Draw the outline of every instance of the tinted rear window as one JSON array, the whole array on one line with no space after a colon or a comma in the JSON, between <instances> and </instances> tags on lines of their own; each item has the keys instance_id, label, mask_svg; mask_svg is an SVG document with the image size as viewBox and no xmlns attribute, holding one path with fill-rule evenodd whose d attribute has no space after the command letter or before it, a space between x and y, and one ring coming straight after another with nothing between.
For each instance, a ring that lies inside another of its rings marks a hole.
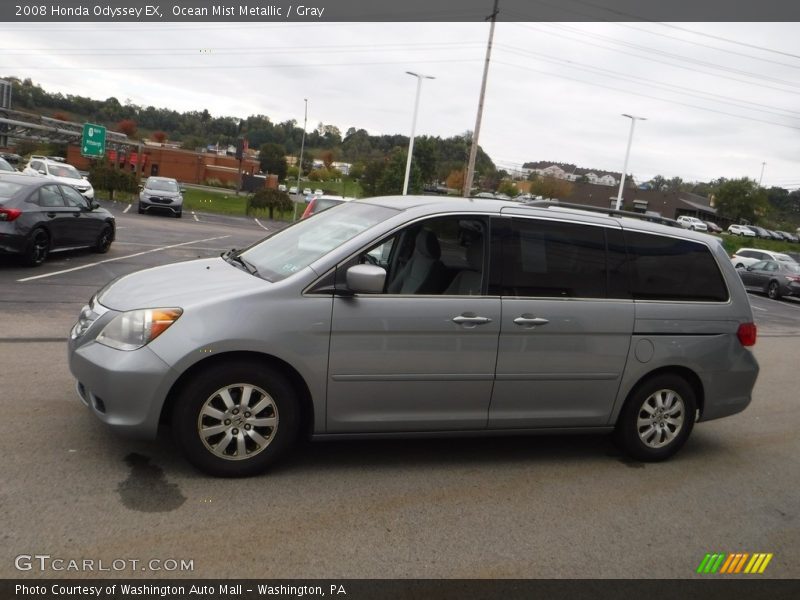
<instances>
[{"instance_id":1,"label":"tinted rear window","mask_svg":"<svg viewBox=\"0 0 800 600\"><path fill-rule=\"evenodd\" d=\"M684 301L728 301L728 292L718 266L707 246L697 242L658 235L631 232L627 231L625 235L628 251L632 292L634 299Z\"/></svg>"}]
</instances>

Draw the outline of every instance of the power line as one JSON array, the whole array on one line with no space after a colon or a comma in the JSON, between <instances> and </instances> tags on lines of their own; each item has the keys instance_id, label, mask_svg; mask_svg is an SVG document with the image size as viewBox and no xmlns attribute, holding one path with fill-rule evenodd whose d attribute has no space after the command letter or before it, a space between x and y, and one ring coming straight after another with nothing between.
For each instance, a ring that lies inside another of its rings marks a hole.
<instances>
[{"instance_id":1,"label":"power line","mask_svg":"<svg viewBox=\"0 0 800 600\"><path fill-rule=\"evenodd\" d=\"M530 51L498 43L498 47L507 52L521 56L535 56L544 61L559 65L566 65L567 67L597 74L606 77L622 78L638 85L649 85L658 87L666 91L674 93L673 89L700 99L718 102L747 110L751 110L788 118L800 118L800 112L743 100L736 102L732 101L721 95L672 84L666 84L647 78L630 76L620 72L575 62L567 59L562 59L545 54ZM795 116L773 112L777 110L786 113L794 113ZM751 108L743 104L763 107L761 108ZM720 100L712 100L716 97Z\"/></svg>"},{"instance_id":2,"label":"power line","mask_svg":"<svg viewBox=\"0 0 800 600\"><path fill-rule=\"evenodd\" d=\"M745 120L779 126L800 131L800 126L795 126L736 114L691 104L663 98L610 86L598 83L590 82L576 78L536 69L512 63L497 61L497 63L515 68L559 78L566 79L593 86L612 90L617 92L644 97L682 106L688 107L733 117Z\"/></svg>"},{"instance_id":3,"label":"power line","mask_svg":"<svg viewBox=\"0 0 800 600\"><path fill-rule=\"evenodd\" d=\"M735 81L749 86L756 85L751 81L747 81L733 77L700 69L693 67L682 65L632 53L619 49L590 42L581 39L567 36L570 39L580 43L604 49L661 64L689 71L695 73L700 73L719 78ZM760 87L774 90L786 93L800 94L800 90L790 90L760 83ZM513 24L515 25L543 33L552 36L562 38L563 36L540 28L518 24Z\"/></svg>"}]
</instances>

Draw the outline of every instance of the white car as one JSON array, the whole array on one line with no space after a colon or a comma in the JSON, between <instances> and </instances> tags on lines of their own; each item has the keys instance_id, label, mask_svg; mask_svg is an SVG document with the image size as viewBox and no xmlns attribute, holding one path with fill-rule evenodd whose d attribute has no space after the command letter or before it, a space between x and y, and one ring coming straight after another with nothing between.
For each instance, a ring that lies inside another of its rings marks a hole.
<instances>
[{"instance_id":1,"label":"white car","mask_svg":"<svg viewBox=\"0 0 800 600\"><path fill-rule=\"evenodd\" d=\"M289 189L289 194L290 194L294 195L298 193L298 189L297 186L291 186Z\"/></svg>"},{"instance_id":2,"label":"white car","mask_svg":"<svg viewBox=\"0 0 800 600\"><path fill-rule=\"evenodd\" d=\"M684 228L696 231L708 232L708 227L705 222L698 218L684 215L677 218L678 223Z\"/></svg>"},{"instance_id":3,"label":"white car","mask_svg":"<svg viewBox=\"0 0 800 600\"><path fill-rule=\"evenodd\" d=\"M282 192L286 192L287 190L287 186L283 184L279 184L278 186L278 190Z\"/></svg>"},{"instance_id":4,"label":"white car","mask_svg":"<svg viewBox=\"0 0 800 600\"><path fill-rule=\"evenodd\" d=\"M755 238L756 234L754 231L743 225L732 224L728 228L727 232L734 235L738 235L746 237L751 237Z\"/></svg>"},{"instance_id":5,"label":"white car","mask_svg":"<svg viewBox=\"0 0 800 600\"><path fill-rule=\"evenodd\" d=\"M313 194L316 196L321 196L324 194L323 190L318 188L319 189L314 190Z\"/></svg>"},{"instance_id":6,"label":"white car","mask_svg":"<svg viewBox=\"0 0 800 600\"><path fill-rule=\"evenodd\" d=\"M734 253L731 257L732 264L738 269L750 266L758 262L767 260L788 263L793 263L797 262L793 258L786 254L767 250L748 248L741 248Z\"/></svg>"},{"instance_id":7,"label":"white car","mask_svg":"<svg viewBox=\"0 0 800 600\"><path fill-rule=\"evenodd\" d=\"M304 196L308 196L312 195L312 192L310 188L304 188L303 190L303 194Z\"/></svg>"},{"instance_id":8,"label":"white car","mask_svg":"<svg viewBox=\"0 0 800 600\"><path fill-rule=\"evenodd\" d=\"M94 190L90 182L84 177L80 173L74 166L42 156L38 156L34 155L22 172L26 174L35 176L46 177L60 183L70 185L78 191L85 197L90 200L94 199Z\"/></svg>"}]
</instances>

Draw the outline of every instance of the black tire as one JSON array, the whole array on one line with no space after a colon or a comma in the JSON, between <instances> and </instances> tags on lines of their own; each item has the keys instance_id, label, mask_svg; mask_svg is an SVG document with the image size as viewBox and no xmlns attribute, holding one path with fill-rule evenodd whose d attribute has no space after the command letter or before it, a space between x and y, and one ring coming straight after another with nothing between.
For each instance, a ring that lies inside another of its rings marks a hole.
<instances>
[{"instance_id":1,"label":"black tire","mask_svg":"<svg viewBox=\"0 0 800 600\"><path fill-rule=\"evenodd\" d=\"M145 212L145 211L139 203L138 208L138 213L140 214L144 214Z\"/></svg>"},{"instance_id":2,"label":"black tire","mask_svg":"<svg viewBox=\"0 0 800 600\"><path fill-rule=\"evenodd\" d=\"M780 287L777 281L771 281L767 288L767 294L770 299L777 300L781 298Z\"/></svg>"},{"instance_id":3,"label":"black tire","mask_svg":"<svg viewBox=\"0 0 800 600\"><path fill-rule=\"evenodd\" d=\"M110 224L106 223L102 228L100 233L94 246L93 245L93 250L98 253L103 254L108 252L111 246L113 239L113 229Z\"/></svg>"},{"instance_id":4,"label":"black tire","mask_svg":"<svg viewBox=\"0 0 800 600\"><path fill-rule=\"evenodd\" d=\"M296 393L290 382L277 370L256 360L218 363L195 376L182 388L173 407L172 426L175 441L189 461L204 473L220 477L245 477L261 473L287 452L297 437L300 421L300 412ZM267 404L255 414L244 412L249 405L243 402L245 385L253 387L250 408L257 408L263 401ZM239 439L244 440L246 453L253 452L253 456L244 459L238 458ZM221 429L218 434L201 436L200 427ZM204 409L225 417L201 416ZM229 407L220 393L223 389L228 391ZM259 424L266 420L274 420L274 428ZM258 444L256 435L264 442Z\"/></svg>"},{"instance_id":5,"label":"black tire","mask_svg":"<svg viewBox=\"0 0 800 600\"><path fill-rule=\"evenodd\" d=\"M737 269L741 269L744 268L744 265L741 263L737 264L736 264L735 268Z\"/></svg>"},{"instance_id":6,"label":"black tire","mask_svg":"<svg viewBox=\"0 0 800 600\"><path fill-rule=\"evenodd\" d=\"M615 433L616 440L623 450L633 458L641 461L652 462L664 460L675 454L683 445L689 437L695 421L697 401L693 389L683 377L672 374L660 374L652 377L639 384L630 394L618 418ZM658 404L658 398L668 401L670 393L676 398L672 408L677 407L677 412L663 411L659 414L649 412L651 402ZM639 422L640 415L643 419L651 422L640 427ZM668 420L676 421L680 415L681 425L677 427Z\"/></svg>"},{"instance_id":7,"label":"black tire","mask_svg":"<svg viewBox=\"0 0 800 600\"><path fill-rule=\"evenodd\" d=\"M43 229L39 228L34 230L23 258L24 263L29 266L40 266L46 259L50 250L50 235Z\"/></svg>"},{"instance_id":8,"label":"black tire","mask_svg":"<svg viewBox=\"0 0 800 600\"><path fill-rule=\"evenodd\" d=\"M182 211L178 211L180 212L175 213L175 217L178 218L182 218Z\"/></svg>"}]
</instances>

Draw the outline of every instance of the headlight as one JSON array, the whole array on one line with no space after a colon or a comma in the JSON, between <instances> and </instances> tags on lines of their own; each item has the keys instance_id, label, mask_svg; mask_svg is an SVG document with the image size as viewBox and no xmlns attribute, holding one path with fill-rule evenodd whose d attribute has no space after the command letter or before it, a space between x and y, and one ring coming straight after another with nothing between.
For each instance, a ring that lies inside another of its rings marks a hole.
<instances>
[{"instance_id":1,"label":"headlight","mask_svg":"<svg viewBox=\"0 0 800 600\"><path fill-rule=\"evenodd\" d=\"M128 351L139 349L155 339L175 322L183 312L181 308L161 308L159 309L145 309L129 311L116 316L112 321L107 324L97 337L96 341L112 348Z\"/></svg>"}]
</instances>

